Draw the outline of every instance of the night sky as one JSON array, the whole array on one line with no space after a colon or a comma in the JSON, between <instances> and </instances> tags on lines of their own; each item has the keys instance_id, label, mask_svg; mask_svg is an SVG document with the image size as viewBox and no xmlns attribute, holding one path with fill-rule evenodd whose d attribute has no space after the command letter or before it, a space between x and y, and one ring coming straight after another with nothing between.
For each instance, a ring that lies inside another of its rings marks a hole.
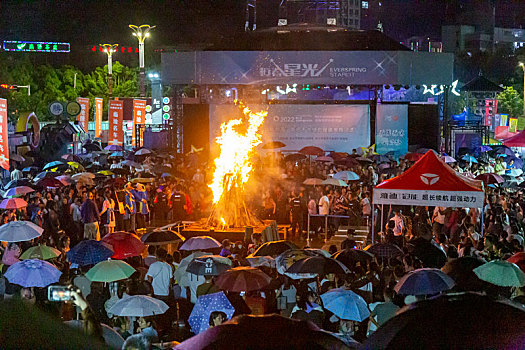
<instances>
[{"instance_id":1,"label":"night sky","mask_svg":"<svg viewBox=\"0 0 525 350\"><path fill-rule=\"evenodd\" d=\"M93 0L44 0L30 1L0 0L0 40L32 40L70 42L72 46L72 52L66 59L56 63L72 63L80 66L95 63L88 54L89 48L100 43L118 43L122 46L137 46L137 39L131 35L128 24L149 24L158 26L145 44L151 48L174 46L181 43L199 43L213 41L226 37L234 37L236 32L244 31L246 0L129 0L125 1ZM369 0L371 8L381 2L381 11L376 11L368 22L362 19L362 29L374 29L378 19L382 21L386 34L398 41L402 41L412 36L429 36L435 40L440 38L442 24L470 21L473 17L486 22L481 16L472 15L471 10L476 7L490 9L491 0ZM509 0L495 0L496 8L495 25L518 28L525 25L525 1ZM277 21L280 0L258 0L257 15L259 28L274 26ZM121 56L115 58L125 62L128 58Z\"/></svg>"}]
</instances>

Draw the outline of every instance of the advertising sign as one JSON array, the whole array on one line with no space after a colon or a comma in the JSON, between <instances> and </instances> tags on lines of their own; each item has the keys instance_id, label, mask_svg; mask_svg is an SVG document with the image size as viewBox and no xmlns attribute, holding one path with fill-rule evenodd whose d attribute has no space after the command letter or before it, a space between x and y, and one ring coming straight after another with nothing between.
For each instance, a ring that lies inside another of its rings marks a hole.
<instances>
[{"instance_id":1,"label":"advertising sign","mask_svg":"<svg viewBox=\"0 0 525 350\"><path fill-rule=\"evenodd\" d=\"M278 85L298 83L305 84L427 84L448 85L453 79L453 55L445 53L421 53L397 51L199 51L195 52L162 53L162 74L163 83L172 84L274 84Z\"/></svg>"},{"instance_id":2,"label":"advertising sign","mask_svg":"<svg viewBox=\"0 0 525 350\"><path fill-rule=\"evenodd\" d=\"M398 155L402 155L408 153L408 104L380 104L377 106L376 129L376 153L383 154L390 152L394 152Z\"/></svg>"},{"instance_id":3,"label":"advertising sign","mask_svg":"<svg viewBox=\"0 0 525 350\"><path fill-rule=\"evenodd\" d=\"M108 112L109 116L108 140L108 144L113 145L119 145L123 146L124 142L123 131L123 101L119 100L110 100L109 105Z\"/></svg>"},{"instance_id":4,"label":"advertising sign","mask_svg":"<svg viewBox=\"0 0 525 350\"><path fill-rule=\"evenodd\" d=\"M95 98L95 137L97 138L101 137L102 127L102 120L103 102L103 98Z\"/></svg>"},{"instance_id":5,"label":"advertising sign","mask_svg":"<svg viewBox=\"0 0 525 350\"><path fill-rule=\"evenodd\" d=\"M285 104L274 104L272 105L248 105L250 109L255 112L267 109L268 114L262 127L263 143L273 141L279 141L286 144L285 150L298 150L306 146L316 146L328 151L332 150L344 152L350 152L355 148L368 146L370 142L369 105L307 105ZM210 107L210 144L215 145L215 138L219 136L221 123L232 119L241 117L242 113L236 105L212 105Z\"/></svg>"},{"instance_id":6,"label":"advertising sign","mask_svg":"<svg viewBox=\"0 0 525 350\"><path fill-rule=\"evenodd\" d=\"M84 128L85 132L88 132L89 124L89 98L86 98L78 97L77 100L81 107L81 111L80 112L77 116L77 120L82 127Z\"/></svg>"},{"instance_id":7,"label":"advertising sign","mask_svg":"<svg viewBox=\"0 0 525 350\"><path fill-rule=\"evenodd\" d=\"M3 40L3 49L6 51L31 52L60 52L65 53L70 52L70 43L50 42L26 41L9 41Z\"/></svg>"},{"instance_id":8,"label":"advertising sign","mask_svg":"<svg viewBox=\"0 0 525 350\"><path fill-rule=\"evenodd\" d=\"M7 99L0 99L0 167L6 170L9 170L9 158L8 137L8 132L7 109Z\"/></svg>"},{"instance_id":9,"label":"advertising sign","mask_svg":"<svg viewBox=\"0 0 525 350\"><path fill-rule=\"evenodd\" d=\"M513 132L511 133L517 132L518 119L516 118L510 118L509 121L509 132Z\"/></svg>"},{"instance_id":10,"label":"advertising sign","mask_svg":"<svg viewBox=\"0 0 525 350\"><path fill-rule=\"evenodd\" d=\"M134 99L133 102L133 119L132 138L132 142L135 147L136 145L136 139L135 141L136 133L136 125L143 124L145 124L145 113L147 101L146 100Z\"/></svg>"},{"instance_id":11,"label":"advertising sign","mask_svg":"<svg viewBox=\"0 0 525 350\"><path fill-rule=\"evenodd\" d=\"M508 114L500 114L500 122L499 126L507 126L508 120Z\"/></svg>"}]
</instances>

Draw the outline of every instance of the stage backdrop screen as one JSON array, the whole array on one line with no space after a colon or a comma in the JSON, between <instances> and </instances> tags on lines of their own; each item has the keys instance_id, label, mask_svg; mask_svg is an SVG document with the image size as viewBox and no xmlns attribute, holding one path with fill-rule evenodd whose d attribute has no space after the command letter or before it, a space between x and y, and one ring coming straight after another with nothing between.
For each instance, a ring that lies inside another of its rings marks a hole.
<instances>
[{"instance_id":1,"label":"stage backdrop screen","mask_svg":"<svg viewBox=\"0 0 525 350\"><path fill-rule=\"evenodd\" d=\"M306 146L316 146L328 151L351 152L353 148L366 147L370 145L369 105L331 105L277 104L272 105L248 105L252 111L268 110L268 115L264 123L262 132L263 138L263 143L271 141L282 141L287 146L282 150L299 150ZM237 118L242 114L238 106L211 104L210 109L210 150L214 151L215 138L220 134L220 125L227 120Z\"/></svg>"},{"instance_id":2,"label":"stage backdrop screen","mask_svg":"<svg viewBox=\"0 0 525 350\"><path fill-rule=\"evenodd\" d=\"M407 153L408 149L408 104L380 104L377 106L376 129L376 149L377 153L382 154L393 152L398 155L403 155Z\"/></svg>"}]
</instances>

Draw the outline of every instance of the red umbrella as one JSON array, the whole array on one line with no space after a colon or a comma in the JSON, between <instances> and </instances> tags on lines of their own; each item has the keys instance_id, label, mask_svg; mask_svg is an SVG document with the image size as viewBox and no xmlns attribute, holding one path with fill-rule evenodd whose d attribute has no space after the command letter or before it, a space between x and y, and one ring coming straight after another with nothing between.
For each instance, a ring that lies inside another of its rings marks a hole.
<instances>
[{"instance_id":1,"label":"red umbrella","mask_svg":"<svg viewBox=\"0 0 525 350\"><path fill-rule=\"evenodd\" d=\"M42 187L46 188L47 187L59 188L64 186L64 184L59 180L55 178L47 177L45 177L37 182L36 185Z\"/></svg>"},{"instance_id":2,"label":"red umbrella","mask_svg":"<svg viewBox=\"0 0 525 350\"><path fill-rule=\"evenodd\" d=\"M507 261L515 264L523 271L525 272L525 252L521 252L514 254L514 255L507 259Z\"/></svg>"},{"instance_id":3,"label":"red umbrella","mask_svg":"<svg viewBox=\"0 0 525 350\"><path fill-rule=\"evenodd\" d=\"M102 241L109 244L113 247L114 252L113 259L123 259L134 256L138 256L144 251L145 247L144 243L139 239L139 237L131 233L120 231L116 232L105 235L102 239Z\"/></svg>"},{"instance_id":4,"label":"red umbrella","mask_svg":"<svg viewBox=\"0 0 525 350\"><path fill-rule=\"evenodd\" d=\"M418 160L425 155L418 153L407 153L404 158L409 161L414 162L418 161Z\"/></svg>"},{"instance_id":5,"label":"red umbrella","mask_svg":"<svg viewBox=\"0 0 525 350\"><path fill-rule=\"evenodd\" d=\"M314 146L308 146L303 148L298 152L305 155L318 156L324 156L325 152L321 148Z\"/></svg>"},{"instance_id":6,"label":"red umbrella","mask_svg":"<svg viewBox=\"0 0 525 350\"><path fill-rule=\"evenodd\" d=\"M237 267L229 270L221 274L217 279L215 283L220 289L236 292L260 290L270 284L271 278L263 272L257 268L242 266L244 267Z\"/></svg>"},{"instance_id":7,"label":"red umbrella","mask_svg":"<svg viewBox=\"0 0 525 350\"><path fill-rule=\"evenodd\" d=\"M336 159L334 164L341 165L348 167L359 167L360 165L358 161L353 157L349 157L341 159Z\"/></svg>"},{"instance_id":8,"label":"red umbrella","mask_svg":"<svg viewBox=\"0 0 525 350\"><path fill-rule=\"evenodd\" d=\"M497 174L491 173L486 173L478 175L475 179L477 180L481 180L485 185L494 184L499 184L505 182L505 179L501 176Z\"/></svg>"}]
</instances>

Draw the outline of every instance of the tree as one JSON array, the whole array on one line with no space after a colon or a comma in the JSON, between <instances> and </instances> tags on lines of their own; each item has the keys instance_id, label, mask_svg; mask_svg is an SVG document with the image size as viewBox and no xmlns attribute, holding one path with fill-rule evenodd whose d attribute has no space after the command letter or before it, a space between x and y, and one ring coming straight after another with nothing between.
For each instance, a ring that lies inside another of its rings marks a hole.
<instances>
[{"instance_id":1,"label":"tree","mask_svg":"<svg viewBox=\"0 0 525 350\"><path fill-rule=\"evenodd\" d=\"M503 92L498 95L498 113L509 114L509 117L517 118L523 116L523 100L519 93L511 86L509 87L505 87Z\"/></svg>"}]
</instances>

